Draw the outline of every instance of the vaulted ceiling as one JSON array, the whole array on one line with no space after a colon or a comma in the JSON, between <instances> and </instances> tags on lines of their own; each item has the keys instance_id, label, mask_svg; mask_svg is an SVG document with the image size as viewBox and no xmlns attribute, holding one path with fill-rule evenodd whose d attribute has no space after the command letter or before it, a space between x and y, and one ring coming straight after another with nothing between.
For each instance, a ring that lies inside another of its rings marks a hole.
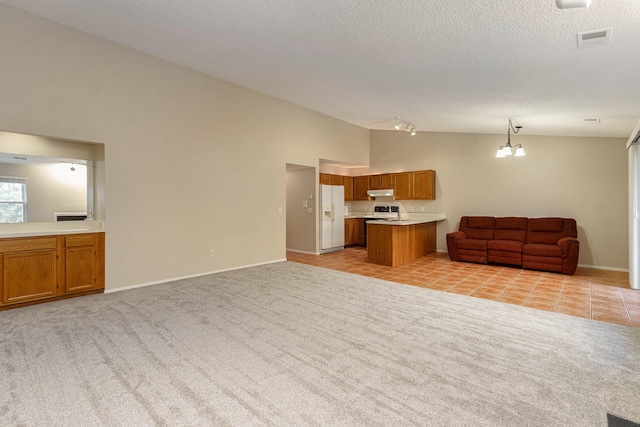
<instances>
[{"instance_id":1,"label":"vaulted ceiling","mask_svg":"<svg viewBox=\"0 0 640 427\"><path fill-rule=\"evenodd\" d=\"M506 133L509 116L524 127L521 134L542 135L628 137L640 115L640 0L593 0L591 7L559 10L553 0L207 0L0 0L1 2L131 48L370 129L393 129L395 115L416 125L419 131ZM612 28L610 44L578 49L577 33Z\"/></svg>"}]
</instances>

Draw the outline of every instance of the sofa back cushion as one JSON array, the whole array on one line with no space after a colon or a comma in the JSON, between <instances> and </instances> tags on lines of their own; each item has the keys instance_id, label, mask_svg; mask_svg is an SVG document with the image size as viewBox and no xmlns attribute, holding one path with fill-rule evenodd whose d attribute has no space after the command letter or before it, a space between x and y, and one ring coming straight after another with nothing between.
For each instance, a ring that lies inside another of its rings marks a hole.
<instances>
[{"instance_id":1,"label":"sofa back cushion","mask_svg":"<svg viewBox=\"0 0 640 427\"><path fill-rule=\"evenodd\" d=\"M559 218L532 218L528 220L527 243L544 244L555 244L563 237L572 237L577 238L577 227L575 219Z\"/></svg>"},{"instance_id":2,"label":"sofa back cushion","mask_svg":"<svg viewBox=\"0 0 640 427\"><path fill-rule=\"evenodd\" d=\"M495 219L495 225L494 240L504 240L517 241L525 244L527 240L528 218L524 217L502 217Z\"/></svg>"},{"instance_id":3,"label":"sofa back cushion","mask_svg":"<svg viewBox=\"0 0 640 427\"><path fill-rule=\"evenodd\" d=\"M459 229L465 233L469 239L492 240L494 235L495 221L495 217L481 216L462 216Z\"/></svg>"}]
</instances>

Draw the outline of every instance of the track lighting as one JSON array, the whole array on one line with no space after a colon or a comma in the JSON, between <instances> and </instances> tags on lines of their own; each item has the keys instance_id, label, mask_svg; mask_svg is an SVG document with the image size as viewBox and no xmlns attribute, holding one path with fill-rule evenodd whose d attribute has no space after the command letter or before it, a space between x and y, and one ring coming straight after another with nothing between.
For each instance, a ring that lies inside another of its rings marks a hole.
<instances>
[{"instance_id":1,"label":"track lighting","mask_svg":"<svg viewBox=\"0 0 640 427\"><path fill-rule=\"evenodd\" d=\"M589 7L591 2L591 0L556 0L556 5L559 9L580 8L585 7Z\"/></svg>"},{"instance_id":2,"label":"track lighting","mask_svg":"<svg viewBox=\"0 0 640 427\"><path fill-rule=\"evenodd\" d=\"M511 118L509 118L508 131L508 140L506 146L501 146L497 152L496 157L501 158L508 156L513 155L517 157L525 156L526 154L521 144L515 146L516 150L514 155L512 148L513 148L510 142L510 134L513 129L513 133L518 133L522 127L519 125L513 126Z\"/></svg>"},{"instance_id":3,"label":"track lighting","mask_svg":"<svg viewBox=\"0 0 640 427\"><path fill-rule=\"evenodd\" d=\"M395 117L396 123L393 127L397 130L403 130L407 132L412 136L416 136L416 126L413 124L409 122L403 120L398 117Z\"/></svg>"}]
</instances>

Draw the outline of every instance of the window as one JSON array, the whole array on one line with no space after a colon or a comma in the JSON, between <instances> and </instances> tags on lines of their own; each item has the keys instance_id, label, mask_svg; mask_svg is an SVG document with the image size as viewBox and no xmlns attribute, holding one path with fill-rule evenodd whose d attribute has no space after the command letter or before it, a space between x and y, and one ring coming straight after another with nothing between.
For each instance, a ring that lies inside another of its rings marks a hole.
<instances>
[{"instance_id":1,"label":"window","mask_svg":"<svg viewBox=\"0 0 640 427\"><path fill-rule=\"evenodd\" d=\"M26 222L27 210L26 179L15 177L4 177L0 176L0 223L19 223Z\"/></svg>"}]
</instances>

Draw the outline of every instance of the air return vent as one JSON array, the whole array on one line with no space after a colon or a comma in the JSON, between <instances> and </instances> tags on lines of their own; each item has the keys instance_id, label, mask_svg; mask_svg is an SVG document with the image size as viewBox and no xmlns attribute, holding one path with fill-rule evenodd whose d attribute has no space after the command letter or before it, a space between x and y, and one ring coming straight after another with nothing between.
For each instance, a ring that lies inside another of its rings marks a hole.
<instances>
[{"instance_id":1,"label":"air return vent","mask_svg":"<svg viewBox=\"0 0 640 427\"><path fill-rule=\"evenodd\" d=\"M577 34L578 48L591 47L601 45L606 45L610 44L611 39L612 27L607 29L597 30L593 31L583 32Z\"/></svg>"}]
</instances>

